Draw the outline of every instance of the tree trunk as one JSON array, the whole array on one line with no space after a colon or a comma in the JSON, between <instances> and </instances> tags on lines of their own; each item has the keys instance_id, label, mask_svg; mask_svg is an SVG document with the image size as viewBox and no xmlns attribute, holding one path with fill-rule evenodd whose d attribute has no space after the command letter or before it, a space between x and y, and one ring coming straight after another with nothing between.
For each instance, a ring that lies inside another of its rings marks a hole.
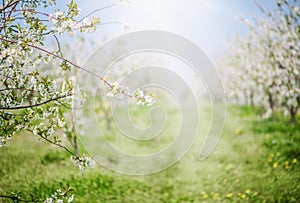
<instances>
[{"instance_id":1,"label":"tree trunk","mask_svg":"<svg viewBox=\"0 0 300 203\"><path fill-rule=\"evenodd\" d=\"M271 94L268 94L269 100L269 105L271 109L272 113L271 117L273 118L274 116L274 102L273 98Z\"/></svg>"},{"instance_id":2,"label":"tree trunk","mask_svg":"<svg viewBox=\"0 0 300 203\"><path fill-rule=\"evenodd\" d=\"M110 118L106 118L106 127L108 131L111 131L111 122Z\"/></svg>"},{"instance_id":3,"label":"tree trunk","mask_svg":"<svg viewBox=\"0 0 300 203\"><path fill-rule=\"evenodd\" d=\"M251 90L250 95L250 103L251 107L254 107L254 92L255 91Z\"/></svg>"},{"instance_id":4,"label":"tree trunk","mask_svg":"<svg viewBox=\"0 0 300 203\"><path fill-rule=\"evenodd\" d=\"M111 120L109 112L110 114L110 110L109 109L105 109L103 106L103 109L102 109L104 113L104 117L106 122L106 128L110 133L111 129Z\"/></svg>"},{"instance_id":5,"label":"tree trunk","mask_svg":"<svg viewBox=\"0 0 300 203\"><path fill-rule=\"evenodd\" d=\"M291 107L290 110L290 120L291 124L295 124L296 120L297 108Z\"/></svg>"},{"instance_id":6,"label":"tree trunk","mask_svg":"<svg viewBox=\"0 0 300 203\"><path fill-rule=\"evenodd\" d=\"M78 148L77 137L75 134L73 137L73 142L75 153L78 157L79 156L79 152Z\"/></svg>"},{"instance_id":7,"label":"tree trunk","mask_svg":"<svg viewBox=\"0 0 300 203\"><path fill-rule=\"evenodd\" d=\"M260 117L262 117L264 113L265 109L263 105L261 105L260 108Z\"/></svg>"}]
</instances>

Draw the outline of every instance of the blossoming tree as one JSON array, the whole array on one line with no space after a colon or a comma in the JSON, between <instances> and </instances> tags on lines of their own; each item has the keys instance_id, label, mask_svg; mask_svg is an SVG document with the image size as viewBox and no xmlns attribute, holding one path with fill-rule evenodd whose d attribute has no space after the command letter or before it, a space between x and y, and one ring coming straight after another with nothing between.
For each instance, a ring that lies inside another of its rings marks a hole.
<instances>
[{"instance_id":1,"label":"blossoming tree","mask_svg":"<svg viewBox=\"0 0 300 203\"><path fill-rule=\"evenodd\" d=\"M277 9L273 12L267 12L261 6L257 4L259 9L263 12L264 17L255 19L255 23L251 24L248 20L244 20L249 28L250 32L247 38L237 40L228 57L226 58L224 71L229 70L232 74L227 76L227 85L231 87L231 95L238 95L238 97L244 97L244 101L248 100L245 98L251 98L256 104L264 107L265 111L264 118L271 117L276 106L281 110L285 110L286 114L290 113L291 122L294 123L300 103L299 75L300 67L300 21L299 0L286 0L277 2ZM246 94L241 94L241 92L249 92Z\"/></svg>"},{"instance_id":2,"label":"blossoming tree","mask_svg":"<svg viewBox=\"0 0 300 203\"><path fill-rule=\"evenodd\" d=\"M55 9L56 0L6 0L0 6L0 102L0 145L4 145L17 134L27 132L31 133L39 138L59 147L70 153L73 162L82 170L95 164L92 158L81 154L77 151L69 148L63 143L62 135L75 136L75 131L68 117L70 110L73 106L84 102L84 94L79 87L75 85L72 75L77 70L85 71L98 79L104 83L108 90L108 96L113 97L123 94L136 99L138 105L151 105L155 102L152 97L138 90L136 92L130 93L127 88L122 86L117 83L111 82L77 64L73 61L65 57L61 49L60 44L59 36L64 34L71 35L75 33L88 33L97 31L97 26L101 24L100 18L91 15L102 9L96 10L84 17L80 17L80 9L74 0L71 0L64 10L59 9L54 12L46 12ZM54 194L44 202L54 202L73 201L73 196L68 197L69 187L64 191L59 190ZM56 50L51 50L45 45L47 40L54 38L57 46ZM23 200L18 195L6 197L18 202ZM117 3L110 6L119 5L125 5L127 1L122 0ZM51 77L52 72L58 72L57 77ZM32 202L37 201L33 197Z\"/></svg>"}]
</instances>

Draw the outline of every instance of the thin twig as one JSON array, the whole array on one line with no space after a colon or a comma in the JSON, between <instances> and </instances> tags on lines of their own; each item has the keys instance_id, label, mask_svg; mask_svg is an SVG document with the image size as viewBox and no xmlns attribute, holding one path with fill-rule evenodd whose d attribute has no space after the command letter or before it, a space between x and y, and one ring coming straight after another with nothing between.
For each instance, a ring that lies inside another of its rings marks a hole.
<instances>
[{"instance_id":1,"label":"thin twig","mask_svg":"<svg viewBox=\"0 0 300 203\"><path fill-rule=\"evenodd\" d=\"M10 79L13 80L15 79L9 76L4 75L0 73L0 76L5 77L6 79Z\"/></svg>"},{"instance_id":2,"label":"thin twig","mask_svg":"<svg viewBox=\"0 0 300 203\"><path fill-rule=\"evenodd\" d=\"M8 11L4 11L1 13L10 13L14 12L12 13L19 12L31 12L37 14L43 15L49 17L50 17L50 14L44 12L38 11L37 11L34 9L13 9L15 8L12 9ZM55 17L51 16L51 18L57 19Z\"/></svg>"},{"instance_id":3,"label":"thin twig","mask_svg":"<svg viewBox=\"0 0 300 203\"><path fill-rule=\"evenodd\" d=\"M46 137L39 134L37 135L46 141L63 149L69 153L70 154L78 158L79 157L75 154L65 146L51 140ZM33 131L29 129L26 130L30 132L33 133Z\"/></svg>"},{"instance_id":4,"label":"thin twig","mask_svg":"<svg viewBox=\"0 0 300 203\"><path fill-rule=\"evenodd\" d=\"M118 21L113 21L111 22L107 22L101 23L98 25L103 25L116 24L124 24L122 22Z\"/></svg>"},{"instance_id":5,"label":"thin twig","mask_svg":"<svg viewBox=\"0 0 300 203\"><path fill-rule=\"evenodd\" d=\"M116 6L116 4L111 4L111 5L101 8L95 10L91 12L85 16L81 18L78 22L80 22L86 18L92 15L93 14L103 10L106 9Z\"/></svg>"},{"instance_id":6,"label":"thin twig","mask_svg":"<svg viewBox=\"0 0 300 203\"><path fill-rule=\"evenodd\" d=\"M64 104L58 100L57 101L58 103L67 109L73 109L71 107Z\"/></svg>"},{"instance_id":7,"label":"thin twig","mask_svg":"<svg viewBox=\"0 0 300 203\"><path fill-rule=\"evenodd\" d=\"M8 4L1 9L0 8L0 13L3 13L4 10L14 5L15 3L19 3L21 1L19 0L15 0L17 1L13 1Z\"/></svg>"},{"instance_id":8,"label":"thin twig","mask_svg":"<svg viewBox=\"0 0 300 203\"><path fill-rule=\"evenodd\" d=\"M56 41L59 53L60 53L61 57L64 57L62 51L61 50L61 46L57 36L54 34L53 35Z\"/></svg>"}]
</instances>

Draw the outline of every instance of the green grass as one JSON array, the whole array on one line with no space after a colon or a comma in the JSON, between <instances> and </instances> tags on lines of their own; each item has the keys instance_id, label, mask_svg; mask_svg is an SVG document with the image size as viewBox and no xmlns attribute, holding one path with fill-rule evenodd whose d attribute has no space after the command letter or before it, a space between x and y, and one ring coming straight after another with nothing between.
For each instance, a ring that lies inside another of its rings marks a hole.
<instances>
[{"instance_id":1,"label":"green grass","mask_svg":"<svg viewBox=\"0 0 300 203\"><path fill-rule=\"evenodd\" d=\"M172 203L203 202L300 202L300 146L300 125L291 126L286 119L279 115L272 119L261 121L258 116L259 110L248 107L229 106L226 124L221 138L214 153L204 161L197 160L203 139L198 139L187 155L179 162L166 170L159 173L147 176L131 176L121 175L100 167L81 173L71 163L68 154L44 142L37 141L35 137L27 134L16 137L5 146L1 148L0 169L0 195L22 192L24 197L29 197L30 194L43 198L54 192L57 188L61 188L68 184L72 186L75 197L75 202L160 202ZM120 145L117 138L110 139ZM10 202L1 198L0 202ZM207 129L202 129L201 136ZM168 142L163 138L160 142ZM148 147L143 144L143 148Z\"/></svg>"}]
</instances>

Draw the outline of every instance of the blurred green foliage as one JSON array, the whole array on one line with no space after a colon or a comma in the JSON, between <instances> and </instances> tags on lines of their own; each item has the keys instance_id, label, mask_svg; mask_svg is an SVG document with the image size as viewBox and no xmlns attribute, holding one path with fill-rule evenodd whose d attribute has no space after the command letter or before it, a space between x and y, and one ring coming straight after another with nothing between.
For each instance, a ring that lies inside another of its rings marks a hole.
<instances>
[{"instance_id":1,"label":"blurred green foliage","mask_svg":"<svg viewBox=\"0 0 300 203\"><path fill-rule=\"evenodd\" d=\"M265 120L259 120L259 110L246 107L229 106L226 125L222 136L214 153L204 161L198 160L201 143L197 141L186 156L178 163L166 170L159 173L147 176L131 176L121 175L101 167L81 173L73 166L65 152L58 149L44 142L37 142L35 137L26 134L15 137L7 146L0 148L1 153L0 166L0 195L15 193L22 191L24 197L29 197L30 193L41 198L46 197L57 189L64 187L66 183L72 186L75 197L75 202L152 202L178 203L199 202L300 202L300 170L300 127L289 124L288 120L278 113L273 119ZM10 202L1 198L0 202Z\"/></svg>"}]
</instances>

